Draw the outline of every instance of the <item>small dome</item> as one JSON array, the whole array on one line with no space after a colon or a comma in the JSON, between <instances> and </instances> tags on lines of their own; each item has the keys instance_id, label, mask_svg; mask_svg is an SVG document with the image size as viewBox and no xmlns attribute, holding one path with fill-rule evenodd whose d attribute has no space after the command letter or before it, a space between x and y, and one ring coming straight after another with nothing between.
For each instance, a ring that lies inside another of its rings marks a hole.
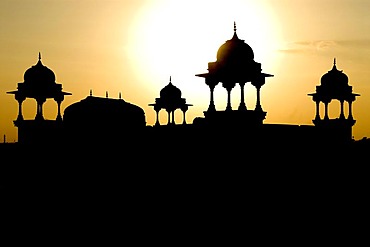
<instances>
[{"instance_id":1,"label":"small dome","mask_svg":"<svg viewBox=\"0 0 370 247\"><path fill-rule=\"evenodd\" d=\"M348 76L341 71L336 68L336 61L334 58L334 62L332 70L329 71L321 77L321 85L324 87L344 87L348 86Z\"/></svg>"},{"instance_id":2,"label":"small dome","mask_svg":"<svg viewBox=\"0 0 370 247\"><path fill-rule=\"evenodd\" d=\"M170 81L168 85L166 85L162 90L161 88L160 94L160 98L165 99L171 98L176 99L180 99L182 94L180 89L173 85L171 81L171 77L170 76Z\"/></svg>"},{"instance_id":3,"label":"small dome","mask_svg":"<svg viewBox=\"0 0 370 247\"><path fill-rule=\"evenodd\" d=\"M24 82L28 84L30 83L32 84L36 83L40 85L44 85L55 84L56 77L53 71L47 67L43 65L41 61L41 56L39 52L39 58L38 63L25 71L24 76Z\"/></svg>"},{"instance_id":4,"label":"small dome","mask_svg":"<svg viewBox=\"0 0 370 247\"><path fill-rule=\"evenodd\" d=\"M239 63L244 62L247 60L253 60L254 58L254 53L252 49L248 44L244 42L244 40L239 39L236 33L236 28L234 22L234 34L232 38L233 39L228 40L222 45L220 47L217 52L217 61L223 63L230 63L235 64Z\"/></svg>"}]
</instances>

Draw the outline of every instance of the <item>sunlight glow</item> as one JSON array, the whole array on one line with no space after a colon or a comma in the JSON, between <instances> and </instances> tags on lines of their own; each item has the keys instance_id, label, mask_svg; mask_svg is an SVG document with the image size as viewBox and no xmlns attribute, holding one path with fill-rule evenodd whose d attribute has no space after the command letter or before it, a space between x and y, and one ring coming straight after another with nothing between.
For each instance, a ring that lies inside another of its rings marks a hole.
<instances>
[{"instance_id":1,"label":"sunlight glow","mask_svg":"<svg viewBox=\"0 0 370 247\"><path fill-rule=\"evenodd\" d=\"M178 86L187 100L205 110L208 104L208 88L204 83L203 78L196 77L195 74L207 72L208 62L215 61L218 48L233 35L233 23L236 22L238 37L251 46L255 54L255 61L260 62L264 71L269 61L269 71L273 63L271 53L277 49L276 45L279 39L279 31L274 22L272 12L267 5L260 1L231 0L227 1L203 0L199 1L179 1L164 0L149 3L141 12L131 29L132 36L130 48L131 56L134 61L137 75L148 82L153 92L159 97L159 90L167 84L171 75L174 86ZM222 89L220 93L223 98L225 93ZM218 97L217 90L214 97Z\"/></svg>"}]
</instances>

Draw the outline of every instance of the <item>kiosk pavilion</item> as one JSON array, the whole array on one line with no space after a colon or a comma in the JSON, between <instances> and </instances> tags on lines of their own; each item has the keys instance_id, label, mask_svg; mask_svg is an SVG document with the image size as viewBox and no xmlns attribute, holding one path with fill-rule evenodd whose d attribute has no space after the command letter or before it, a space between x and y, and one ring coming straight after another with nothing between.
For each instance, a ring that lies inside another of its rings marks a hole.
<instances>
[{"instance_id":1,"label":"kiosk pavilion","mask_svg":"<svg viewBox=\"0 0 370 247\"><path fill-rule=\"evenodd\" d=\"M60 139L62 134L62 117L60 109L61 103L63 102L65 95L71 95L71 93L62 91L62 85L56 82L56 77L54 72L46 66L43 65L41 61L41 53L39 53L38 61L37 64L26 70L24 74L24 82L18 83L17 91L6 92L10 94L14 94L18 104L18 116L14 123L14 124L18 129L18 142L23 143L38 143L47 142ZM32 120L25 120L22 111L22 103L28 98L32 98L36 100L37 104L36 117ZM57 114L56 119L53 120L45 119L43 115L43 104L49 99L53 99L57 104Z\"/></svg>"},{"instance_id":2,"label":"kiosk pavilion","mask_svg":"<svg viewBox=\"0 0 370 247\"><path fill-rule=\"evenodd\" d=\"M355 123L352 113L352 104L359 94L352 92L352 86L348 85L348 77L342 70L338 70L336 66L336 59L334 58L333 68L321 77L321 84L316 87L316 92L308 94L312 98L316 105L316 114L313 122L317 128L321 130L322 135L327 135L323 138L326 138L339 141L348 139L352 137L352 127ZM340 102L340 113L339 117L330 119L328 114L329 110L329 105L334 99ZM320 111L320 103L324 103L324 116L321 118ZM348 115L345 117L344 110L344 105L345 101L348 105Z\"/></svg>"},{"instance_id":3,"label":"kiosk pavilion","mask_svg":"<svg viewBox=\"0 0 370 247\"><path fill-rule=\"evenodd\" d=\"M263 73L262 71L260 63L254 61L254 53L251 47L237 36L235 21L234 24L234 33L232 38L221 45L217 52L217 61L208 63L208 72L206 73L195 75L197 76L205 78L205 82L210 90L210 101L208 109L204 114L207 119L213 123L221 123L223 124L233 122L234 124L253 125L261 125L266 116L266 112L262 110L260 99L260 89L265 83L266 77L271 77L274 75ZM214 89L220 82L227 92L227 105L225 111L217 111L215 106L214 97ZM250 82L256 89L256 104L253 110L247 109L244 98L244 92L245 84ZM231 106L231 92L237 84L240 86L241 97L239 106L237 110L233 110Z\"/></svg>"}]
</instances>

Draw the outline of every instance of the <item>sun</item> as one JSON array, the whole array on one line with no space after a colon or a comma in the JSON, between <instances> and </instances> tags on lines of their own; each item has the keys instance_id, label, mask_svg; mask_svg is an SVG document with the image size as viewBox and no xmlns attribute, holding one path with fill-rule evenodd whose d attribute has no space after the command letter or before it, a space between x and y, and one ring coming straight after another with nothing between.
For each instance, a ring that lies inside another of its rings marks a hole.
<instances>
[{"instance_id":1,"label":"sun","mask_svg":"<svg viewBox=\"0 0 370 247\"><path fill-rule=\"evenodd\" d=\"M239 39L243 40L252 47L255 55L255 61L265 65L272 50L276 49L276 43L272 43L278 39L278 29L274 20L272 12L268 5L261 1L235 0L222 1L212 0L191 0L185 1L165 0L149 2L143 7L131 28L131 40L130 51L138 76L151 83L151 89L158 94L159 90L165 86L171 75L173 84L179 87L183 93L184 97L191 99L191 103L200 106L204 111L208 103L208 90L201 78L196 77L195 74L207 72L208 62L215 61L218 48L227 40L232 38L235 22Z\"/></svg>"}]
</instances>

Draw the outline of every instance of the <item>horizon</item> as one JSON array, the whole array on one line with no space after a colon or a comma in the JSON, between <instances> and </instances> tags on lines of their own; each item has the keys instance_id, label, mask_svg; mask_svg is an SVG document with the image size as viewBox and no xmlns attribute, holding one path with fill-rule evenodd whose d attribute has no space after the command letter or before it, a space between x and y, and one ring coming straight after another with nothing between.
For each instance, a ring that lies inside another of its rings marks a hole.
<instances>
[{"instance_id":1,"label":"horizon","mask_svg":"<svg viewBox=\"0 0 370 247\"><path fill-rule=\"evenodd\" d=\"M31 3L16 1L5 1L0 4L0 22L5 35L0 39L1 58L0 63L4 69L0 77L0 133L8 143L17 140L17 129L13 124L18 112L17 100L6 92L17 90L17 83L22 82L25 71L37 63L39 52L42 57L42 63L56 74L56 82L62 84L63 91L73 94L66 96L61 106L63 112L66 107L87 97L91 93L96 97L120 98L144 109L147 125L155 125L155 112L150 105L159 96L160 90L170 82L181 90L182 96L191 105L187 113L187 122L191 123L195 117L202 117L209 104L209 90L203 79L195 75L207 72L207 64L216 60L217 49L226 41L232 38L235 21L237 36L254 49L255 61L262 64L262 72L275 75L267 80L261 91L261 102L263 110L267 112L264 123L310 125L315 116L315 104L308 94L314 92L324 74L331 70L335 59L337 68L347 75L354 92L360 95L352 105L353 115L356 122L352 129L355 140L370 136L370 114L366 111L370 101L370 89L366 82L370 74L368 57L370 53L370 34L364 32L370 23L367 11L370 4L363 1L293 1L285 0L277 2L272 0L258 1L197 1L177 2L165 0L154 3L147 1L93 1L85 0L77 2L36 0ZM215 99L218 103L218 110L224 110L226 91L218 85L215 90ZM23 112L26 119L35 117L36 103L26 99ZM254 108L255 92L250 85L246 85L246 103L249 108ZM46 118L54 119L56 115L55 103L47 100L44 112ZM233 107L238 103L239 89L233 90ZM330 107L329 114L337 115L337 108ZM210 5L214 8L207 18L206 11ZM166 123L166 115L161 113L161 122ZM181 119L181 112L176 112L176 119Z\"/></svg>"}]
</instances>

